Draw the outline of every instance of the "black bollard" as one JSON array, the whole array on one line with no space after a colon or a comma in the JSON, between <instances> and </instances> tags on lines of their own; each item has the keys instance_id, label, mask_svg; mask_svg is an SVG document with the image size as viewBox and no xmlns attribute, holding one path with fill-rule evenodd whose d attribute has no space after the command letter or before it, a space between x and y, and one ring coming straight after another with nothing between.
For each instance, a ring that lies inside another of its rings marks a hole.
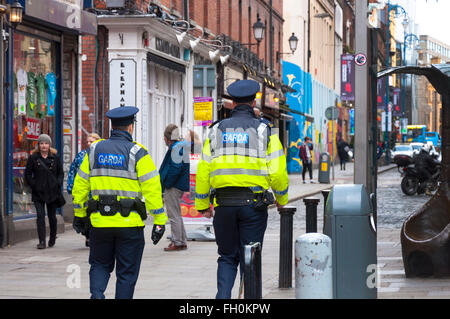
<instances>
[{"instance_id":1,"label":"black bollard","mask_svg":"<svg viewBox=\"0 0 450 319\"><path fill-rule=\"evenodd\" d=\"M320 199L310 197L303 200L306 206L306 233L317 233L317 208L318 204L320 201Z\"/></svg>"},{"instance_id":2,"label":"black bollard","mask_svg":"<svg viewBox=\"0 0 450 319\"><path fill-rule=\"evenodd\" d=\"M261 244L258 242L245 245L244 250L244 259L245 264L244 269L244 299L262 299L262 286L261 251Z\"/></svg>"},{"instance_id":3,"label":"black bollard","mask_svg":"<svg viewBox=\"0 0 450 319\"><path fill-rule=\"evenodd\" d=\"M292 254L293 246L293 216L296 211L296 207L284 207L279 210L280 218L280 243L279 266L279 288L292 288L292 272L293 252Z\"/></svg>"},{"instance_id":4,"label":"black bollard","mask_svg":"<svg viewBox=\"0 0 450 319\"><path fill-rule=\"evenodd\" d=\"M331 191L332 190L324 190L323 189L322 194L324 198L324 202L323 207L324 205L323 214L323 234L324 232L326 211L326 206L328 197Z\"/></svg>"}]
</instances>

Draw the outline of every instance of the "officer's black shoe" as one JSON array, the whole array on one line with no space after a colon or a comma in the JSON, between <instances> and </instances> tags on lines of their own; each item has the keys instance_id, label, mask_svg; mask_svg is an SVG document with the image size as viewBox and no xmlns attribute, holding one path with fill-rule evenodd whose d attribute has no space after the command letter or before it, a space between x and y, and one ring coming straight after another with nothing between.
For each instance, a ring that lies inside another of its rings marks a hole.
<instances>
[{"instance_id":1,"label":"officer's black shoe","mask_svg":"<svg viewBox=\"0 0 450 319\"><path fill-rule=\"evenodd\" d=\"M48 247L50 248L54 246L55 244L56 239L50 239L48 242Z\"/></svg>"},{"instance_id":2,"label":"officer's black shoe","mask_svg":"<svg viewBox=\"0 0 450 319\"><path fill-rule=\"evenodd\" d=\"M46 246L45 242L41 242L37 245L37 249L45 249L46 247Z\"/></svg>"}]
</instances>

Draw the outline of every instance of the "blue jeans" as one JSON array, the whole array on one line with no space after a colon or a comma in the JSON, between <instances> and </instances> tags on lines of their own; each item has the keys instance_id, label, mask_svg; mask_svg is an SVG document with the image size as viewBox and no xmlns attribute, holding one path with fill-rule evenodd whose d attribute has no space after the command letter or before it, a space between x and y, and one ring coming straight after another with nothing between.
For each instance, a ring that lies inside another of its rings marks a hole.
<instances>
[{"instance_id":1,"label":"blue jeans","mask_svg":"<svg viewBox=\"0 0 450 319\"><path fill-rule=\"evenodd\" d=\"M216 296L217 299L230 299L233 286L236 278L238 265L240 264L240 273L242 279L244 268L244 246L252 242L258 242L263 243L264 234L267 226L267 221L268 215L267 210L263 211L256 211L251 204L247 206L227 207L216 207L214 217L213 223L219 257L218 259L217 282L217 286L218 290Z\"/></svg>"},{"instance_id":2,"label":"blue jeans","mask_svg":"<svg viewBox=\"0 0 450 319\"><path fill-rule=\"evenodd\" d=\"M133 298L134 290L139 274L140 266L145 243L143 227L135 227L131 228L92 228L90 234L90 249L89 262L91 266L89 274L90 278L90 285L91 299L105 299L104 292L106 290L110 275L116 263L116 276L117 278L115 296L116 299L129 299Z\"/></svg>"}]
</instances>

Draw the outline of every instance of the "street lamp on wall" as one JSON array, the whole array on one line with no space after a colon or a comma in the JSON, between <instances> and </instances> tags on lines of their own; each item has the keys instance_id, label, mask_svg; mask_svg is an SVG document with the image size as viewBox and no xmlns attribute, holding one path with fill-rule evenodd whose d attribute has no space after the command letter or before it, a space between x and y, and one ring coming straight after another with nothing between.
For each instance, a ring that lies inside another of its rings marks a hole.
<instances>
[{"instance_id":1,"label":"street lamp on wall","mask_svg":"<svg viewBox=\"0 0 450 319\"><path fill-rule=\"evenodd\" d=\"M264 37L265 28L266 28L264 24L261 20L258 14L257 18L257 22L253 25L253 30L255 39L257 42L258 45L263 39Z\"/></svg>"},{"instance_id":2,"label":"street lamp on wall","mask_svg":"<svg viewBox=\"0 0 450 319\"><path fill-rule=\"evenodd\" d=\"M285 54L293 55L297 48L298 44L298 39L295 35L295 33L292 33L292 34L288 40L291 52L284 53L282 52L277 52L277 60L280 60L281 55L287 55Z\"/></svg>"},{"instance_id":3,"label":"street lamp on wall","mask_svg":"<svg viewBox=\"0 0 450 319\"><path fill-rule=\"evenodd\" d=\"M250 43L240 44L243 45L249 45L247 46L258 45L259 47L260 42L264 39L264 35L266 27L264 23L261 20L258 13L257 18L257 23L256 21L253 25L253 33L254 37L257 42L255 43Z\"/></svg>"}]
</instances>

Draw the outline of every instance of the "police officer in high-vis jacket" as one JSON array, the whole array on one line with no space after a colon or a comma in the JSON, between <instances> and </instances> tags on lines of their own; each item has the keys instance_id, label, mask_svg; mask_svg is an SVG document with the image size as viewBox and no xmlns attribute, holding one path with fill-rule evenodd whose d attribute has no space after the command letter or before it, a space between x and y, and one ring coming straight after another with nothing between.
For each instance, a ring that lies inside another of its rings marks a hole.
<instances>
[{"instance_id":1,"label":"police officer in high-vis jacket","mask_svg":"<svg viewBox=\"0 0 450 319\"><path fill-rule=\"evenodd\" d=\"M288 202L288 178L284 151L278 136L267 120L257 118L253 110L255 97L260 88L257 82L250 80L240 80L230 85L227 90L233 101L233 109L231 117L215 123L211 126L203 148L202 157L197 170L195 208L206 217L213 217L210 208L210 200L214 205L214 218L213 222L219 256L218 262L217 281L218 290L216 298L230 298L239 263L242 277L244 262L244 246L253 242L262 243L267 224L267 208L269 204L276 202L279 209ZM275 199L269 189L275 194Z\"/></svg>"},{"instance_id":2,"label":"police officer in high-vis jacket","mask_svg":"<svg viewBox=\"0 0 450 319\"><path fill-rule=\"evenodd\" d=\"M88 217L92 226L90 234L90 252L89 261L91 268L89 273L91 298L104 298L104 293L115 264L117 277L115 298L132 298L137 280L145 242L144 237L144 221L147 217L147 211L154 217L154 223L152 233L152 241L156 245L163 235L167 218L163 205L159 173L145 147L133 141L132 136L134 127L135 115L139 110L135 107L118 107L107 112L106 116L110 118L112 126L110 139L96 141L90 147L84 159L76 176L72 193L75 213L73 225L77 232L83 232ZM89 191L93 196L89 201Z\"/></svg>"}]
</instances>

